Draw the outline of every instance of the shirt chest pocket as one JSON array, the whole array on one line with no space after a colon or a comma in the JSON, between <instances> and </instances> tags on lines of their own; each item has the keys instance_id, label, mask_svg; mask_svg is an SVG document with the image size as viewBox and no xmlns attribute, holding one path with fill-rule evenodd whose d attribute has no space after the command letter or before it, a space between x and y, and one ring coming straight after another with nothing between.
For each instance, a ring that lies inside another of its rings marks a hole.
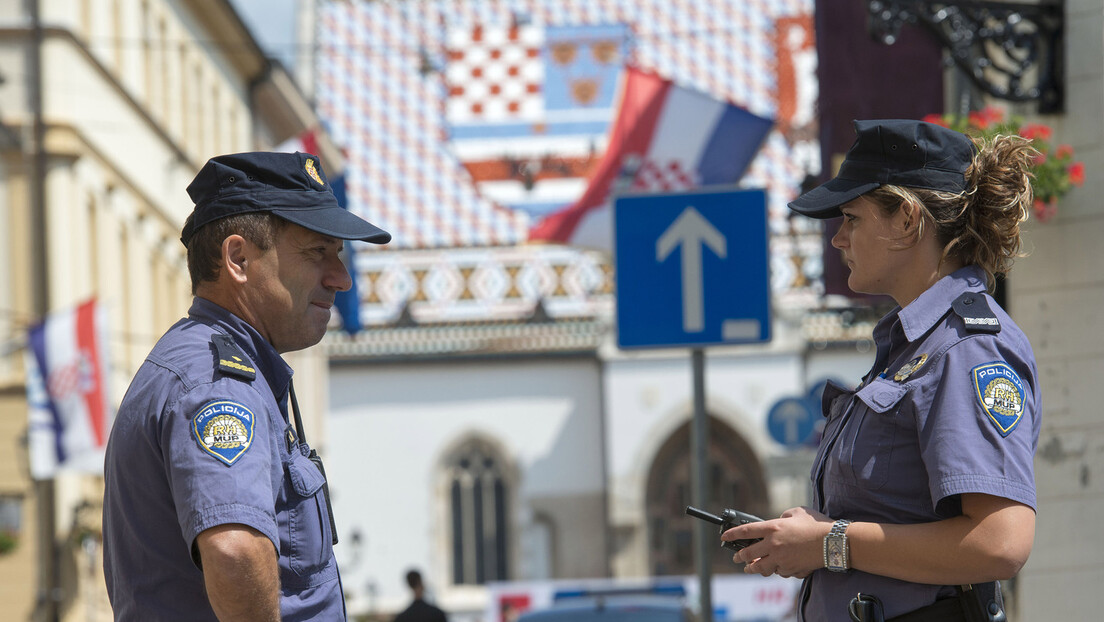
<instances>
[{"instance_id":1,"label":"shirt chest pocket","mask_svg":"<svg viewBox=\"0 0 1104 622\"><path fill-rule=\"evenodd\" d=\"M286 467L291 489L288 498L288 556L290 569L304 579L325 568L332 558L332 537L326 505L322 492L325 479L310 459L293 450Z\"/></svg>"},{"instance_id":2,"label":"shirt chest pocket","mask_svg":"<svg viewBox=\"0 0 1104 622\"><path fill-rule=\"evenodd\" d=\"M842 450L841 471L853 484L869 489L878 489L885 485L893 468L894 446L902 441L901 408L903 399L908 392L908 388L901 384L883 379L876 379L856 393L852 412L843 435L845 441Z\"/></svg>"}]
</instances>

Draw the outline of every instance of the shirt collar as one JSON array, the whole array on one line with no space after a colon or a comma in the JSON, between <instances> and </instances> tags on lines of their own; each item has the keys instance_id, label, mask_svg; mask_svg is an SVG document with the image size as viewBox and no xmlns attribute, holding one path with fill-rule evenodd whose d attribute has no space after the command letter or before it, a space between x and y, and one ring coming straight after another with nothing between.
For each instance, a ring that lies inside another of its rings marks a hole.
<instances>
[{"instance_id":1,"label":"shirt collar","mask_svg":"<svg viewBox=\"0 0 1104 622\"><path fill-rule=\"evenodd\" d=\"M939 280L903 309L898 309L897 313L906 339L910 342L917 340L929 331L947 312L956 298L964 292L985 292L986 284L984 271L979 266L971 265L962 268Z\"/></svg>"},{"instance_id":2,"label":"shirt collar","mask_svg":"<svg viewBox=\"0 0 1104 622\"><path fill-rule=\"evenodd\" d=\"M254 328L245 321L224 308L211 301L197 296L193 298L193 302L188 313L189 317L207 324L214 326L230 336L234 341L260 370L275 397L287 394L293 371L269 342L262 337Z\"/></svg>"}]
</instances>

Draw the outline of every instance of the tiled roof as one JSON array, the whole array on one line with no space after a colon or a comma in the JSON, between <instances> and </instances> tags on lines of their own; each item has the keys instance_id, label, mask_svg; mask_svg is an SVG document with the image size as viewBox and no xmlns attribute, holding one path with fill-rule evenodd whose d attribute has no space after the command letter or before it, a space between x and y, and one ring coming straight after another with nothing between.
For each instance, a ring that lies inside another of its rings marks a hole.
<instances>
[{"instance_id":1,"label":"tiled roof","mask_svg":"<svg viewBox=\"0 0 1104 622\"><path fill-rule=\"evenodd\" d=\"M805 176L820 166L814 108L816 92L811 0L442 0L354 2L323 0L318 5L315 88L318 110L336 143L347 151L346 184L350 207L393 234L394 241L382 249L357 244L357 274L365 332L353 340L331 335L335 356L479 352L491 348L515 351L591 349L612 331L613 259L603 253L570 247L524 244L535 217L529 212L496 204L481 192L473 175L503 175L493 159L465 169L457 150L456 112L449 126L449 97L457 93L448 76L449 60L458 58L452 44L484 27L508 34L512 26L525 26L523 41L555 42L573 27L588 35L603 32L627 33L617 52L635 66L777 121L741 184L767 189L770 214L771 282L778 308L816 306L819 295L821 240L818 222L791 218L785 203L796 195ZM559 143L566 152L550 159L569 177L579 177L600 153L580 154L578 140ZM550 189L536 185L533 203L586 185L562 183ZM605 135L591 123L585 131L604 135L593 143L599 152L605 148ZM529 322L538 304L548 323Z\"/></svg>"},{"instance_id":2,"label":"tiled roof","mask_svg":"<svg viewBox=\"0 0 1104 622\"><path fill-rule=\"evenodd\" d=\"M347 183L351 207L394 234L391 248L435 248L506 245L524 242L532 220L528 212L501 207L482 196L449 145L446 119L449 34L458 30L523 23L529 27L627 25L629 63L734 103L760 115L777 119L778 125L745 178L745 184L769 188L774 233L787 231L785 202L795 195L817 151L815 140L794 138L814 136L804 124L813 118L815 54L812 45L812 0L431 0L414 2L323 2L319 8L316 89L319 110L338 144L348 149ZM803 232L816 231L814 223L799 223Z\"/></svg>"}]
</instances>

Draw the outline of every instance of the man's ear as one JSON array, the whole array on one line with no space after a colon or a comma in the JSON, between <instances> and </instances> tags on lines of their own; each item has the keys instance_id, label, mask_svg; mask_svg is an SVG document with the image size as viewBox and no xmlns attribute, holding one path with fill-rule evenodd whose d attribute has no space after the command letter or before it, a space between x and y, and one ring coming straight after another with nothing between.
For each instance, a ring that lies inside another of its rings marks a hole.
<instances>
[{"instance_id":1,"label":"man's ear","mask_svg":"<svg viewBox=\"0 0 1104 622\"><path fill-rule=\"evenodd\" d=\"M249 261L248 244L241 235L233 234L224 239L221 248L221 260L227 274L232 281L243 284L247 279L246 270Z\"/></svg>"}]
</instances>

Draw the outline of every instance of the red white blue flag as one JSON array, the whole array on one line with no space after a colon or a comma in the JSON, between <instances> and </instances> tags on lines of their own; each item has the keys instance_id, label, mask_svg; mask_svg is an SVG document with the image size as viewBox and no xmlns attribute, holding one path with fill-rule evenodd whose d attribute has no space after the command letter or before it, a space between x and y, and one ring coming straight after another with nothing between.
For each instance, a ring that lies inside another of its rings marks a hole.
<instances>
[{"instance_id":1,"label":"red white blue flag","mask_svg":"<svg viewBox=\"0 0 1104 622\"><path fill-rule=\"evenodd\" d=\"M351 289L336 292L334 308L341 317L342 329L352 336L361 330L359 299L354 242L349 240L343 245L342 260L352 278ZM312 127L286 140L273 149L278 152L302 152L320 156L319 135L321 128ZM346 187L345 171L331 171L327 172L330 187L339 205L346 209L350 209Z\"/></svg>"},{"instance_id":2,"label":"red white blue flag","mask_svg":"<svg viewBox=\"0 0 1104 622\"><path fill-rule=\"evenodd\" d=\"M530 231L529 240L577 245L610 251L612 247L611 196L618 193L675 192L716 184L735 184L742 177L773 125L773 121L753 114L731 103L719 100L705 93L678 86L658 76L627 67L619 112L605 153L583 195L572 205L545 218Z\"/></svg>"},{"instance_id":3,"label":"red white blue flag","mask_svg":"<svg viewBox=\"0 0 1104 622\"><path fill-rule=\"evenodd\" d=\"M92 299L74 308L50 314L45 321L29 329L25 359L29 413L29 451L32 478L39 480L53 478L60 469L102 475L104 450L113 416L108 397L107 382L109 377L106 320L104 310Z\"/></svg>"}]
</instances>

